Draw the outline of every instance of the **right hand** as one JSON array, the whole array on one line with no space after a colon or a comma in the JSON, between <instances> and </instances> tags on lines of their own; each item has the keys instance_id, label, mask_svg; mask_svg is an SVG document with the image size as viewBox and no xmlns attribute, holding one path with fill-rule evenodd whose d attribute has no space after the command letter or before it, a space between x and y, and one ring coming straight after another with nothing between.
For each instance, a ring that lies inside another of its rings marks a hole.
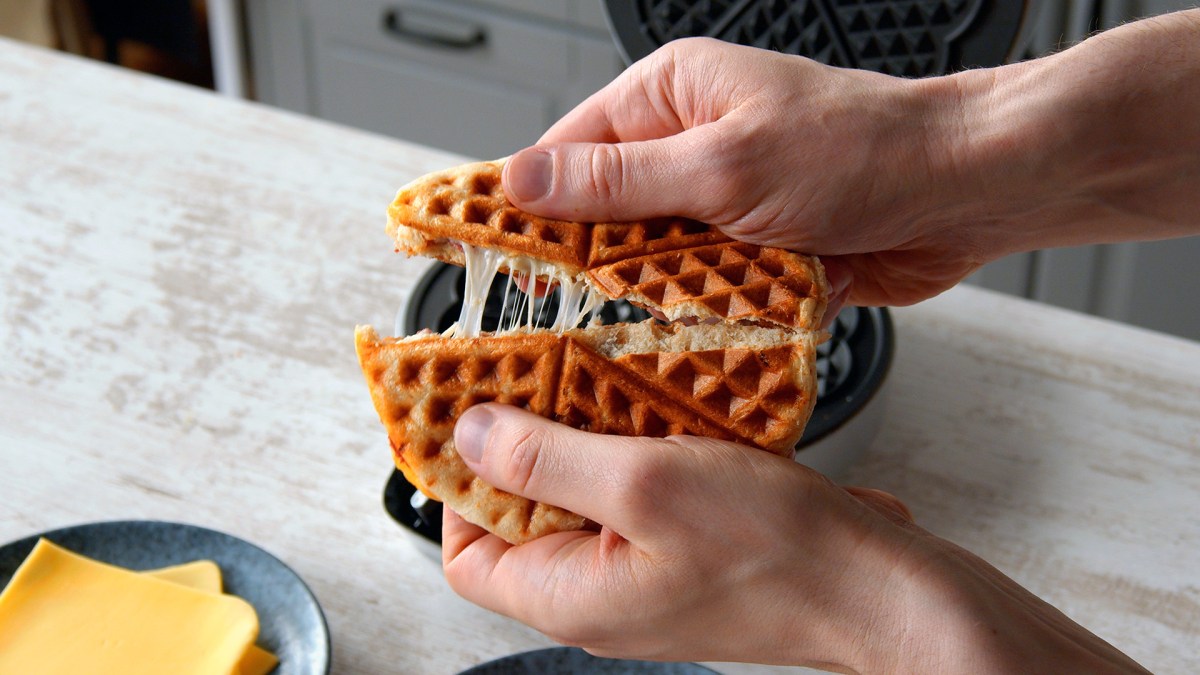
<instances>
[{"instance_id":1,"label":"right hand","mask_svg":"<svg viewBox=\"0 0 1200 675\"><path fill-rule=\"evenodd\" d=\"M945 290L982 264L985 257L959 235L933 228L925 219L944 195L930 169L936 149L928 127L934 100L921 94L929 85L864 71L831 68L807 59L705 39L675 40L640 62L555 124L535 147L515 154L504 168L505 189L510 200L523 209L550 217L587 221L625 221L658 216L683 216L716 225L732 238L822 255L835 296L853 282L849 300L857 304L908 304Z\"/></svg>"},{"instance_id":2,"label":"right hand","mask_svg":"<svg viewBox=\"0 0 1200 675\"><path fill-rule=\"evenodd\" d=\"M505 193L520 208L549 217L596 222L680 215L713 224L733 238L820 255L838 300L861 305L909 305L947 290L985 263L1010 253L1046 247L1161 238L1200 233L1194 214L1200 209L1200 79L1188 74L1200 72L1200 9L1115 28L1059 54L1029 62L916 80L825 66L804 58L705 39L675 40L637 63L554 125L535 147L516 152L504 168Z\"/></svg>"}]
</instances>

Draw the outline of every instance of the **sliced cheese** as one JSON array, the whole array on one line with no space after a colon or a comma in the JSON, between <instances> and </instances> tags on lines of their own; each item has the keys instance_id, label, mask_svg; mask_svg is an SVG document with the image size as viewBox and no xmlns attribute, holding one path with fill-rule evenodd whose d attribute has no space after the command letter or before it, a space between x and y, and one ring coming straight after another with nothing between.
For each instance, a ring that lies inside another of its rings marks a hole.
<instances>
[{"instance_id":1,"label":"sliced cheese","mask_svg":"<svg viewBox=\"0 0 1200 675\"><path fill-rule=\"evenodd\" d=\"M222 593L223 586L220 568L216 563L210 560L199 560L183 564L144 572L143 574L211 593ZM265 675L274 669L278 663L278 658L271 652L252 644L242 656L235 672L241 675Z\"/></svg>"},{"instance_id":2,"label":"sliced cheese","mask_svg":"<svg viewBox=\"0 0 1200 675\"><path fill-rule=\"evenodd\" d=\"M135 675L155 673L204 674L233 673L257 636L258 622L254 609L240 598L202 591L85 558L41 539L0 596L0 673L37 673L47 675L75 673Z\"/></svg>"},{"instance_id":3,"label":"sliced cheese","mask_svg":"<svg viewBox=\"0 0 1200 675\"><path fill-rule=\"evenodd\" d=\"M197 560L188 563L142 572L142 574L196 589L212 593L221 593L223 589L221 572L219 566L211 560Z\"/></svg>"},{"instance_id":4,"label":"sliced cheese","mask_svg":"<svg viewBox=\"0 0 1200 675\"><path fill-rule=\"evenodd\" d=\"M255 645L251 645L239 662L237 671L234 671L239 675L266 675L275 669L279 662L278 658L272 653Z\"/></svg>"}]
</instances>

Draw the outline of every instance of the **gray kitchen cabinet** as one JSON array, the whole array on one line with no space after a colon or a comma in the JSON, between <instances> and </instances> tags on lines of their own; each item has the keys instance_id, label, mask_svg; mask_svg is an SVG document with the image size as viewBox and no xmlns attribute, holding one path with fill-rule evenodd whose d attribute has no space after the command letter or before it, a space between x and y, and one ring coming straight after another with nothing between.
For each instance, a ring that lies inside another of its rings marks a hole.
<instances>
[{"instance_id":1,"label":"gray kitchen cabinet","mask_svg":"<svg viewBox=\"0 0 1200 675\"><path fill-rule=\"evenodd\" d=\"M500 157L532 143L556 120L619 73L623 66L605 26L600 0L257 0L245 4L252 66L258 100L320 117L479 158Z\"/></svg>"}]
</instances>

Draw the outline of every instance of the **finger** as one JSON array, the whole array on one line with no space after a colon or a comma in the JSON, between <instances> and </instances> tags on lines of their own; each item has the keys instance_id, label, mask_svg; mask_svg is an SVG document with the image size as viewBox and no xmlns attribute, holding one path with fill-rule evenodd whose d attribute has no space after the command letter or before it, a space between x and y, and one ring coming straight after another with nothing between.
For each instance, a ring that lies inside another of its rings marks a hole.
<instances>
[{"instance_id":1,"label":"finger","mask_svg":"<svg viewBox=\"0 0 1200 675\"><path fill-rule=\"evenodd\" d=\"M822 318L821 325L821 330L828 330L835 320L845 305L850 293L849 286L847 288L831 297L827 303L826 311Z\"/></svg>"},{"instance_id":2,"label":"finger","mask_svg":"<svg viewBox=\"0 0 1200 675\"><path fill-rule=\"evenodd\" d=\"M906 505L898 498L890 493L872 488L850 486L843 489L847 492L866 505L897 524L910 524L914 522L913 515Z\"/></svg>"},{"instance_id":3,"label":"finger","mask_svg":"<svg viewBox=\"0 0 1200 675\"><path fill-rule=\"evenodd\" d=\"M562 532L546 536L519 546L514 546L474 525L468 523L450 509L446 509L443 522L443 570L447 581L455 592L478 605L543 629L538 623L546 612L535 599L545 597L547 585L553 585L554 580L547 577L547 570L553 570L568 579L580 579L579 570L593 565L602 547L604 555L627 554L628 545L605 543L603 536L591 531Z\"/></svg>"},{"instance_id":4,"label":"finger","mask_svg":"<svg viewBox=\"0 0 1200 675\"><path fill-rule=\"evenodd\" d=\"M538 140L538 145L575 142L616 143L622 140L613 126L613 120L609 117L607 99L614 95L610 89L615 85L611 84L592 95L553 124Z\"/></svg>"},{"instance_id":5,"label":"finger","mask_svg":"<svg viewBox=\"0 0 1200 675\"><path fill-rule=\"evenodd\" d=\"M821 329L828 329L832 324L850 296L853 277L853 270L839 258L833 257L822 257L821 261L823 265L830 292L825 313L822 319Z\"/></svg>"},{"instance_id":6,"label":"finger","mask_svg":"<svg viewBox=\"0 0 1200 675\"><path fill-rule=\"evenodd\" d=\"M662 51L638 62L560 119L539 139L539 145L569 142L589 142L612 143L656 139L680 133L689 125L681 119L670 95L675 90L674 75L675 69L670 66L669 50Z\"/></svg>"},{"instance_id":7,"label":"finger","mask_svg":"<svg viewBox=\"0 0 1200 675\"><path fill-rule=\"evenodd\" d=\"M458 420L454 434L455 446L469 468L490 485L527 498L567 509L628 536L627 531L637 528L636 518L629 516L636 500L631 496L633 480L649 474L648 461L665 452L678 452L678 446L661 439L615 437L576 430L514 407L495 404L482 404L466 411Z\"/></svg>"},{"instance_id":8,"label":"finger","mask_svg":"<svg viewBox=\"0 0 1200 675\"><path fill-rule=\"evenodd\" d=\"M502 545L507 543L478 526L468 522L448 507L443 506L442 543L442 551L443 565L448 564L468 548L489 536L495 537ZM494 546L493 542L485 541L479 546L484 547Z\"/></svg>"},{"instance_id":9,"label":"finger","mask_svg":"<svg viewBox=\"0 0 1200 675\"><path fill-rule=\"evenodd\" d=\"M589 222L622 222L664 216L681 216L709 222L714 208L729 208L722 198L730 190L713 166L705 166L704 158L712 153L706 146L713 131L701 126L663 139L622 143L566 143L528 148L513 155L505 164L503 178L506 196L519 208L551 218Z\"/></svg>"}]
</instances>

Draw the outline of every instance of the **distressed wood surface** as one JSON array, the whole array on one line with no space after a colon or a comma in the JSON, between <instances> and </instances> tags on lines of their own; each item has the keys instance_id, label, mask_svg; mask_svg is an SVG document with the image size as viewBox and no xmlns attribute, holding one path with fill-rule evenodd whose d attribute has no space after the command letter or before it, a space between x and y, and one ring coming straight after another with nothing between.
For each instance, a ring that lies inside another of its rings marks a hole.
<instances>
[{"instance_id":1,"label":"distressed wood surface","mask_svg":"<svg viewBox=\"0 0 1200 675\"><path fill-rule=\"evenodd\" d=\"M396 187L422 173L461 161L444 153L211 95L197 90L0 40L0 542L78 522L132 518L179 520L230 532L279 555L309 583L327 612L337 673L451 673L496 656L552 644L534 631L470 605L449 590L436 566L416 551L380 507L391 458L353 354L352 333L356 322L386 327L426 264L391 254L382 214ZM885 398L888 410L882 431L848 481L887 489L903 497L925 527L974 551L1155 671L1195 671L1200 633L1200 345L962 286L920 306L896 311L898 350ZM721 664L723 673L794 672L787 669Z\"/></svg>"}]
</instances>

